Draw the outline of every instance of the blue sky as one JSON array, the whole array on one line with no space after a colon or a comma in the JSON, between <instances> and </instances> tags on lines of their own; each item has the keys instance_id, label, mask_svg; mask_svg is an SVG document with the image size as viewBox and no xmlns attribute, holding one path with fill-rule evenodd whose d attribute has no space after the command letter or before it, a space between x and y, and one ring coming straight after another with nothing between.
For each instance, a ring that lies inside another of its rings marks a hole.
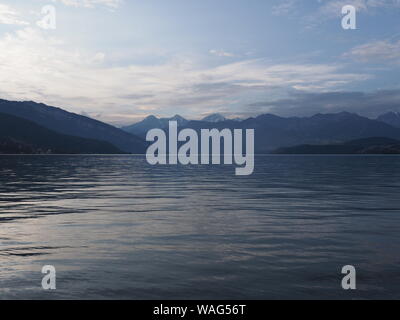
<instances>
[{"instance_id":1,"label":"blue sky","mask_svg":"<svg viewBox=\"0 0 400 320\"><path fill-rule=\"evenodd\" d=\"M245 117L269 112L284 116L293 115L299 116L322 112L352 111L372 117L388 111L400 111L400 0L167 0L47 0L22 0L0 1L0 98L16 100L32 100L60 107L118 125L130 124L148 115L169 116L178 113L189 118L199 118L216 111L232 117ZM344 30L341 25L341 8L349 3L357 8L357 30ZM47 4L56 8L56 30L44 30L36 23L43 18L41 10Z\"/></svg>"}]
</instances>

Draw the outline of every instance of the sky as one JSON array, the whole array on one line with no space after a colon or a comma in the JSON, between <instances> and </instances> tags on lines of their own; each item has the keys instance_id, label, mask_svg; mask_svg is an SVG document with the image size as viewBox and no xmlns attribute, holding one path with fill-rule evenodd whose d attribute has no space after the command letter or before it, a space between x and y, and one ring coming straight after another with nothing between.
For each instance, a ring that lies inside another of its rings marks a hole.
<instances>
[{"instance_id":1,"label":"sky","mask_svg":"<svg viewBox=\"0 0 400 320\"><path fill-rule=\"evenodd\" d=\"M307 116L317 113L348 111L371 117L390 111L400 111L400 0L46 0L0 0L0 99L37 101L58 107L119 126L128 125L151 115L166 117L178 114L191 119L198 119L217 112L229 117L249 117L264 113L272 113L282 116ZM346 5L353 5L357 10L356 29L342 29L342 7ZM48 24L46 6L54 7L56 28L46 28Z\"/></svg>"}]
</instances>

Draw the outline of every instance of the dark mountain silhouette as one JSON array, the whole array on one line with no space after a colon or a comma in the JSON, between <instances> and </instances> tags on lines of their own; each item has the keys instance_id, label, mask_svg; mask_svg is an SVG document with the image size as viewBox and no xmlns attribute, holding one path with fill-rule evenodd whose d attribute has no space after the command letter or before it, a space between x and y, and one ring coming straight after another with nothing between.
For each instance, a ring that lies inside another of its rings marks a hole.
<instances>
[{"instance_id":1,"label":"dark mountain silhouette","mask_svg":"<svg viewBox=\"0 0 400 320\"><path fill-rule=\"evenodd\" d=\"M395 127L400 128L400 113L396 112L389 112L378 117L377 120L385 123Z\"/></svg>"},{"instance_id":2,"label":"dark mountain silhouette","mask_svg":"<svg viewBox=\"0 0 400 320\"><path fill-rule=\"evenodd\" d=\"M64 154L109 154L122 153L118 148L107 142L66 135L61 134L38 125L33 122L12 115L0 113L0 154L39 154L43 153Z\"/></svg>"},{"instance_id":3,"label":"dark mountain silhouette","mask_svg":"<svg viewBox=\"0 0 400 320\"><path fill-rule=\"evenodd\" d=\"M273 153L280 154L400 154L400 140L398 140L387 138L382 138L376 137L350 141L345 143L328 145L303 145L278 149Z\"/></svg>"},{"instance_id":4,"label":"dark mountain silhouette","mask_svg":"<svg viewBox=\"0 0 400 320\"><path fill-rule=\"evenodd\" d=\"M151 116L136 124L126 127L121 130L112 126L90 118L65 111L61 109L33 102L15 102L0 100L0 112L22 118L33 122L47 129L66 135L108 142L112 144L119 150L132 153L144 153L148 144L143 139L149 130L155 128L167 129L169 121L178 121L180 128L191 128L199 131L203 129L255 129L256 136L255 149L256 153L269 153L279 148L303 145L330 145L352 140L374 137L384 137L400 140L400 129L381 121L369 119L352 113L344 112L333 114L318 114L311 117L293 117L285 118L270 114L266 114L240 121L236 120L226 120L217 122L201 121L189 121L177 115L171 118L158 118Z\"/></svg>"},{"instance_id":5,"label":"dark mountain silhouette","mask_svg":"<svg viewBox=\"0 0 400 320\"><path fill-rule=\"evenodd\" d=\"M396 139L400 139L400 129L378 121L369 119L355 114L344 112L334 114L318 114L311 117L296 117L286 118L280 117L270 114L261 115L255 118L250 118L240 122L232 120L215 123L210 123L202 121L191 121L185 126L198 130L216 128L220 130L226 128L232 129L236 128L241 129L255 129L255 149L257 153L268 153L278 148L293 146L304 144L325 144L338 143L358 139L373 137L386 137Z\"/></svg>"},{"instance_id":6,"label":"dark mountain silhouette","mask_svg":"<svg viewBox=\"0 0 400 320\"><path fill-rule=\"evenodd\" d=\"M256 147L260 152L269 151L274 148L304 144L328 144L341 142L372 137L384 137L396 139L400 139L400 130L384 123L366 118L352 113L342 112L335 114L318 114L311 117L297 118L282 118L271 115L263 115L254 119L245 120L242 124L247 128L256 128Z\"/></svg>"},{"instance_id":7,"label":"dark mountain silhouette","mask_svg":"<svg viewBox=\"0 0 400 320\"><path fill-rule=\"evenodd\" d=\"M266 114L240 121L236 120L227 120L218 122L200 121L185 121L180 123L181 129L186 128L192 128L199 132L203 129L255 129L255 149L257 153L269 153L278 148L283 147L295 146L305 144L326 144L339 143L347 141L372 137L384 137L396 139L400 139L400 128L396 128L383 122L366 118L353 113L343 112L332 114L319 114L309 117L291 117L287 118L281 117L271 114ZM160 119L151 116L136 124L124 129L134 133L145 138L147 131L153 128L167 129L169 118Z\"/></svg>"},{"instance_id":8,"label":"dark mountain silhouette","mask_svg":"<svg viewBox=\"0 0 400 320\"><path fill-rule=\"evenodd\" d=\"M177 121L179 127L185 126L189 121L178 115L171 118L158 118L152 115L139 122L135 124L121 128L123 130L129 133L136 135L140 137L145 138L148 131L152 129L164 129L168 128L169 121Z\"/></svg>"},{"instance_id":9,"label":"dark mountain silhouette","mask_svg":"<svg viewBox=\"0 0 400 320\"><path fill-rule=\"evenodd\" d=\"M130 134L110 125L90 118L65 111L59 108L51 107L43 104L32 102L17 102L4 100L0 100L0 112L22 118L33 122L41 126L62 134L91 139L94 139L108 142L114 145L116 148L125 152L136 153L144 153L146 149L146 143L140 138Z\"/></svg>"}]
</instances>

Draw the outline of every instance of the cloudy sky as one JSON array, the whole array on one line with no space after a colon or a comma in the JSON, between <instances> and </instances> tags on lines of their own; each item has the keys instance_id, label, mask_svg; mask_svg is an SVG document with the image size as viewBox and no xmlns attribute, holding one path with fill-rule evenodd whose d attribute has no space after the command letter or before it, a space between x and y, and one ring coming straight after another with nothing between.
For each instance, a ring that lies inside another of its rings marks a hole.
<instances>
[{"instance_id":1,"label":"cloudy sky","mask_svg":"<svg viewBox=\"0 0 400 320\"><path fill-rule=\"evenodd\" d=\"M118 125L130 124L148 115L171 116L177 113L189 118L198 118L214 112L243 117L269 112L281 115L308 115L318 112L352 111L371 117L389 111L400 111L400 0L142 0L0 0L0 98L12 100L32 100L56 106ZM341 22L343 5L352 4L357 8L357 30L343 30ZM54 6L56 14L56 29L44 29L42 8L47 5Z\"/></svg>"}]
</instances>

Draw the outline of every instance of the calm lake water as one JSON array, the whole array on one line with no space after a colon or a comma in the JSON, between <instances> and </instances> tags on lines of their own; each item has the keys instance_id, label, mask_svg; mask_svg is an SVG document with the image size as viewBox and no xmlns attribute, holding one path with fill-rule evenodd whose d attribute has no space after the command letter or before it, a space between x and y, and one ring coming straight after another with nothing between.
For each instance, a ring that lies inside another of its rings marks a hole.
<instances>
[{"instance_id":1,"label":"calm lake water","mask_svg":"<svg viewBox=\"0 0 400 320\"><path fill-rule=\"evenodd\" d=\"M0 298L7 299L235 299L341 299L400 298L400 156L261 156L256 158L255 174L248 177L236 177L232 166L179 166L151 167L142 156L0 156ZM357 268L357 290L352 292L341 290L341 267L351 264ZM52 264L57 269L57 290L50 292L41 289L41 267Z\"/></svg>"}]
</instances>

